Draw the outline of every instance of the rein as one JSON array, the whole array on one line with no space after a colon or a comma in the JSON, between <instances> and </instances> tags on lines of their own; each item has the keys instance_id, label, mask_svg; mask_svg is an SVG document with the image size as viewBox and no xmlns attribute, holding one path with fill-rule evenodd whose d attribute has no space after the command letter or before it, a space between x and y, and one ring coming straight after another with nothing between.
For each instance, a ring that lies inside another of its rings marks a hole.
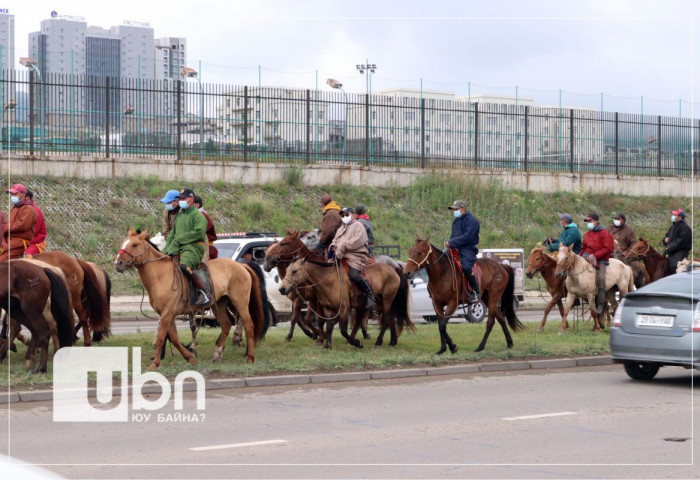
<instances>
[{"instance_id":1,"label":"rein","mask_svg":"<svg viewBox=\"0 0 700 480\"><path fill-rule=\"evenodd\" d=\"M647 243L647 247L645 252L640 254L635 253L637 252L632 251L632 253L637 256L634 260L638 259L642 259L649 258L658 254L656 251L650 252L652 246ZM629 258L629 253L627 257Z\"/></svg>"},{"instance_id":2,"label":"rein","mask_svg":"<svg viewBox=\"0 0 700 480\"><path fill-rule=\"evenodd\" d=\"M564 266L563 261L562 264L561 264L565 271L570 275L581 275L587 272L587 265L584 265L583 269L581 271L577 272L569 272L569 269L571 269L575 266L576 258L577 254L575 254L570 258L572 259L569 265L568 266Z\"/></svg>"},{"instance_id":3,"label":"rein","mask_svg":"<svg viewBox=\"0 0 700 480\"><path fill-rule=\"evenodd\" d=\"M419 262L416 261L409 257L406 263L411 262L417 264L417 269L424 268L427 270L431 267L437 264L446 256L448 249L442 251L435 261L427 263L423 266L421 266L425 261L426 263L434 248L429 243L429 249L425 257ZM459 278L456 274L456 266L454 260L450 255L446 257L452 271L451 279L452 283L452 287L456 294L456 305L460 305L460 290L457 284L459 283ZM431 294L431 301L437 314L438 309L435 303L435 300ZM466 316L466 309L465 314Z\"/></svg>"},{"instance_id":4,"label":"rein","mask_svg":"<svg viewBox=\"0 0 700 480\"><path fill-rule=\"evenodd\" d=\"M341 289L341 300L340 307L337 311L336 315L329 317L323 317L320 313L315 311L312 307L310 302L307 303L307 308L314 314L319 318L323 320L333 320L339 316L343 306L342 298L344 298ZM315 286L325 282L330 276L333 272L333 269L331 268L328 275L322 280L316 283L310 285L306 285L301 288L315 287ZM340 270L340 264L336 262L335 265L330 265L331 267L335 266L335 269L338 275L339 285L341 285L340 278L341 273ZM309 262L315 265L324 266L315 262L310 262L305 258L304 267L305 273L308 279L308 274L306 266ZM298 292L299 284L293 283L294 290Z\"/></svg>"}]
</instances>

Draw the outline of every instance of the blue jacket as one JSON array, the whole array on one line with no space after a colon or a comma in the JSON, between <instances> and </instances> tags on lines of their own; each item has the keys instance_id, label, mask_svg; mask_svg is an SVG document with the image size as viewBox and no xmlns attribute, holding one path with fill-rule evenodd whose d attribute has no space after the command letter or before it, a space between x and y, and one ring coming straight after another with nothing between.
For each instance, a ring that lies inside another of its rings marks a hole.
<instances>
[{"instance_id":1,"label":"blue jacket","mask_svg":"<svg viewBox=\"0 0 700 480\"><path fill-rule=\"evenodd\" d=\"M450 247L460 251L460 256L468 255L475 257L478 252L479 235L480 227L478 220L468 211L464 215L453 220L451 237L449 240Z\"/></svg>"}]
</instances>

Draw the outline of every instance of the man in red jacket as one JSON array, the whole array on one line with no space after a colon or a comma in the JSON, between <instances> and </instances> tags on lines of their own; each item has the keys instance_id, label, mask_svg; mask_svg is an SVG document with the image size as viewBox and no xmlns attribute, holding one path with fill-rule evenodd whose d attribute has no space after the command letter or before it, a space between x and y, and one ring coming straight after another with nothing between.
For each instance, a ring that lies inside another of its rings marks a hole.
<instances>
[{"instance_id":1,"label":"man in red jacket","mask_svg":"<svg viewBox=\"0 0 700 480\"><path fill-rule=\"evenodd\" d=\"M586 259L597 269L596 276L597 295L596 296L596 310L599 315L602 314L604 305L606 288L605 282L606 270L610 257L613 253L614 247L614 242L613 238L603 225L599 224L599 215L596 213L589 213L585 218L588 230L584 236L582 248L580 253L582 257Z\"/></svg>"},{"instance_id":2,"label":"man in red jacket","mask_svg":"<svg viewBox=\"0 0 700 480\"><path fill-rule=\"evenodd\" d=\"M34 192L28 189L27 188L26 197L30 202L37 214L37 218L35 226L35 235L29 246L25 252L25 256L39 254L44 252L46 248L46 240L47 232L43 213L33 200Z\"/></svg>"},{"instance_id":3,"label":"man in red jacket","mask_svg":"<svg viewBox=\"0 0 700 480\"><path fill-rule=\"evenodd\" d=\"M2 251L0 255L0 262L6 261L10 259L21 258L25 251L29 246L35 234L35 228L37 217L36 212L26 197L27 190L23 184L14 184L6 192L10 194L10 198L13 205L5 222L3 230Z\"/></svg>"},{"instance_id":4,"label":"man in red jacket","mask_svg":"<svg viewBox=\"0 0 700 480\"><path fill-rule=\"evenodd\" d=\"M194 197L194 203L207 220L207 224L206 235L208 243L208 250L205 249L205 254L202 261L210 260L218 258L218 249L214 245L214 241L217 240L217 234L211 218L210 216L203 207L203 201L200 196L196 195Z\"/></svg>"}]
</instances>

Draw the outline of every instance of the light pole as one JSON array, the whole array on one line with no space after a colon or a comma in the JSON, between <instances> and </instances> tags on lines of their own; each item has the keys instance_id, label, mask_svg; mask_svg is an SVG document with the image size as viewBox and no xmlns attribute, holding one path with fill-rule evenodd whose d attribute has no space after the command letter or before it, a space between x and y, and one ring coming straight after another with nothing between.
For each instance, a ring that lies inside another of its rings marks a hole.
<instances>
[{"instance_id":1,"label":"light pole","mask_svg":"<svg viewBox=\"0 0 700 480\"><path fill-rule=\"evenodd\" d=\"M16 102L12 97L3 105L3 112L2 125L0 128L0 132L4 128L5 120L5 112L9 110L12 111L16 106ZM0 140L0 154L4 150L2 145L5 141L4 134ZM9 146L11 133L8 127L7 137L8 139L8 144ZM9 125L9 120L8 123Z\"/></svg>"},{"instance_id":2,"label":"light pole","mask_svg":"<svg viewBox=\"0 0 700 480\"><path fill-rule=\"evenodd\" d=\"M126 116L132 115L135 111L135 108L132 106L126 106L123 111L123 113L120 124L120 132L119 136L120 150L120 161L123 156L124 134L124 124Z\"/></svg>"},{"instance_id":3,"label":"light pole","mask_svg":"<svg viewBox=\"0 0 700 480\"><path fill-rule=\"evenodd\" d=\"M371 82L370 75L376 73L377 68L377 64L370 64L368 59L365 64L361 64L355 65L360 74L366 74L366 84L367 102L369 106L370 110L369 115L369 137L368 141L369 147L369 156L371 159L372 155L373 146L372 139L372 126L371 103Z\"/></svg>"},{"instance_id":4,"label":"light pole","mask_svg":"<svg viewBox=\"0 0 700 480\"><path fill-rule=\"evenodd\" d=\"M183 76L187 78L196 78L199 86L200 94L200 126L199 130L200 136L200 161L203 161L204 155L204 134L203 130L204 106L204 100L201 79L198 75L197 71L191 68L183 67L182 72Z\"/></svg>"},{"instance_id":5,"label":"light pole","mask_svg":"<svg viewBox=\"0 0 700 480\"><path fill-rule=\"evenodd\" d=\"M342 88L343 84L337 80L330 78L328 78L326 82L331 88L337 89L341 91L344 95L345 107L345 115L343 135L342 154L343 156L342 161L343 166L345 162L346 153L347 149L347 134L348 112L348 105L347 96L346 92Z\"/></svg>"},{"instance_id":6,"label":"light pole","mask_svg":"<svg viewBox=\"0 0 700 480\"><path fill-rule=\"evenodd\" d=\"M45 144L44 133L44 117L45 113L44 96L44 88L41 73L38 67L37 68L38 61L30 57L21 57L19 61L20 64L34 71L37 75L42 86L41 90L40 99L40 136L40 153L43 157L44 153Z\"/></svg>"}]
</instances>

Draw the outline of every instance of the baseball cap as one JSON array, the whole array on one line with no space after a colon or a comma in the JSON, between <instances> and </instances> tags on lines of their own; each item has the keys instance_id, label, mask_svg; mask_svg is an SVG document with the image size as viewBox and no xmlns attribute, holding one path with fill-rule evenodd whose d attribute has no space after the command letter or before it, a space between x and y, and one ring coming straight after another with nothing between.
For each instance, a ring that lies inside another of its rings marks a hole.
<instances>
[{"instance_id":1,"label":"baseball cap","mask_svg":"<svg viewBox=\"0 0 700 480\"><path fill-rule=\"evenodd\" d=\"M182 199L183 199L196 196L193 190L189 188L182 189L179 193L177 198Z\"/></svg>"},{"instance_id":2,"label":"baseball cap","mask_svg":"<svg viewBox=\"0 0 700 480\"><path fill-rule=\"evenodd\" d=\"M461 200L457 200L449 207L447 208L450 210L456 210L467 207L466 202L465 202Z\"/></svg>"},{"instance_id":3,"label":"baseball cap","mask_svg":"<svg viewBox=\"0 0 700 480\"><path fill-rule=\"evenodd\" d=\"M616 213L613 218L616 219L625 219L626 221L626 217L624 213Z\"/></svg>"},{"instance_id":4,"label":"baseball cap","mask_svg":"<svg viewBox=\"0 0 700 480\"><path fill-rule=\"evenodd\" d=\"M172 202L178 198L179 192L178 190L169 190L166 194L160 201L165 204L171 203Z\"/></svg>"},{"instance_id":5,"label":"baseball cap","mask_svg":"<svg viewBox=\"0 0 700 480\"><path fill-rule=\"evenodd\" d=\"M595 221L599 221L599 215L596 213L588 213L590 214L586 215L585 219L590 219Z\"/></svg>"},{"instance_id":6,"label":"baseball cap","mask_svg":"<svg viewBox=\"0 0 700 480\"><path fill-rule=\"evenodd\" d=\"M671 214L684 218L686 217L686 213L681 209L678 209L670 212L673 213Z\"/></svg>"},{"instance_id":7,"label":"baseball cap","mask_svg":"<svg viewBox=\"0 0 700 480\"><path fill-rule=\"evenodd\" d=\"M354 213L354 209L351 207L346 207L342 209L340 213L343 214L350 214Z\"/></svg>"},{"instance_id":8,"label":"baseball cap","mask_svg":"<svg viewBox=\"0 0 700 480\"><path fill-rule=\"evenodd\" d=\"M11 194L24 193L26 194L27 190L25 186L22 184L13 184L6 192Z\"/></svg>"},{"instance_id":9,"label":"baseball cap","mask_svg":"<svg viewBox=\"0 0 700 480\"><path fill-rule=\"evenodd\" d=\"M570 214L566 213L562 213L564 214L558 214L558 217L563 220L564 220L568 223L572 223L573 222L573 218Z\"/></svg>"}]
</instances>

